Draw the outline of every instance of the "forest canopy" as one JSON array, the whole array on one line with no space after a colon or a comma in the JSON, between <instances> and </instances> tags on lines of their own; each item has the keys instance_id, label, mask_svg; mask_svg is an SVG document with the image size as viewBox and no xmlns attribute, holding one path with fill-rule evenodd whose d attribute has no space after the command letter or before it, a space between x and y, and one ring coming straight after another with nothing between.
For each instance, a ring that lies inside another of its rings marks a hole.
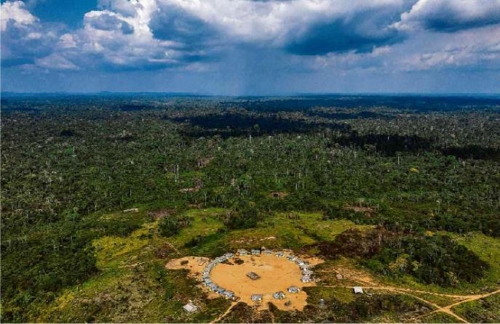
<instances>
[{"instance_id":1,"label":"forest canopy","mask_svg":"<svg viewBox=\"0 0 500 324\"><path fill-rule=\"evenodd\" d=\"M306 212L321 213L323 220L349 220L355 224L375 226L376 230L366 233L348 231L331 240L314 237L320 255L333 259L335 254L359 259L359 263L375 273L393 276L411 275L419 282L447 287L480 281L489 269L488 264L449 236L478 232L493 238L500 238L500 99L494 97L310 96L283 98L237 98L181 97L162 95L127 95L63 96L7 96L2 99L2 178L2 239L2 321L20 322L34 320L41 305L57 298L63 289L81 284L98 273L94 241L105 236L126 237L148 222L158 221L158 233L165 238L175 238L180 233L193 227L193 218L183 212L192 209L220 208L226 211L216 216L221 225L211 234L191 237L181 245L205 255L218 253L224 237L232 232L271 224L276 214ZM292 234L285 247L301 246ZM119 212L136 208L142 212Z\"/></svg>"}]
</instances>

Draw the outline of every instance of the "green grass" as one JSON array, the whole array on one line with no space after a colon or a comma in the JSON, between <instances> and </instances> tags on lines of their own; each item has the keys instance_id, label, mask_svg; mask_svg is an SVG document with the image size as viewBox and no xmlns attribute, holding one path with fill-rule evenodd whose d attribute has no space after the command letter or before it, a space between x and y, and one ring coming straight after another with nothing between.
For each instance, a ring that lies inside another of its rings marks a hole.
<instances>
[{"instance_id":1,"label":"green grass","mask_svg":"<svg viewBox=\"0 0 500 324\"><path fill-rule=\"evenodd\" d=\"M451 309L460 316L463 317L469 321L475 323L500 323L500 293L497 293L486 298L465 303L456 306Z\"/></svg>"},{"instance_id":2,"label":"green grass","mask_svg":"<svg viewBox=\"0 0 500 324\"><path fill-rule=\"evenodd\" d=\"M433 314L421 317L419 322L426 323L457 323L458 320L454 317L445 313L439 312Z\"/></svg>"},{"instance_id":3,"label":"green grass","mask_svg":"<svg viewBox=\"0 0 500 324\"><path fill-rule=\"evenodd\" d=\"M420 293L411 292L411 294L417 296L421 298L437 305L443 307L450 305L456 302L460 301L460 300L456 298L437 295L432 294Z\"/></svg>"},{"instance_id":4,"label":"green grass","mask_svg":"<svg viewBox=\"0 0 500 324\"><path fill-rule=\"evenodd\" d=\"M297 249L326 240L333 240L335 236L350 228L358 228L362 230L373 227L371 226L359 225L347 220L323 220L323 215L320 213L293 213L279 213L259 223L258 227L250 229L232 231L229 235L231 248L235 249L240 248L247 248L265 246L268 248L286 248ZM298 219L291 219L287 217L290 214L298 215Z\"/></svg>"},{"instance_id":5,"label":"green grass","mask_svg":"<svg viewBox=\"0 0 500 324\"><path fill-rule=\"evenodd\" d=\"M101 272L81 285L65 290L41 311L38 317L32 320L39 322L88 322L92 321L107 322L209 322L224 312L230 305L229 301L219 298L209 300L193 279L188 278L186 271L165 270L164 266L167 260L157 259L154 255L153 248L166 240L164 238L147 235L157 227L157 222L145 224L127 237L107 236L92 241L96 251L97 264ZM192 300L203 310L196 314L189 315L181 307L190 300Z\"/></svg>"},{"instance_id":6,"label":"green grass","mask_svg":"<svg viewBox=\"0 0 500 324\"><path fill-rule=\"evenodd\" d=\"M171 238L170 241L178 248L182 248L190 241L200 236L208 236L214 234L220 229L224 227L224 225L221 220L216 216L223 215L225 209L210 208L212 209L190 210L186 211L184 214L192 218L191 224L187 227L181 230L179 234Z\"/></svg>"},{"instance_id":7,"label":"green grass","mask_svg":"<svg viewBox=\"0 0 500 324\"><path fill-rule=\"evenodd\" d=\"M169 240L179 249L185 248L189 244L197 246L183 252L198 255L214 256L214 250L220 250L219 246L230 250L235 250L239 248L249 248L265 246L272 249L285 248L298 249L325 240L333 240L335 236L350 228L368 229L372 226L357 225L347 220L322 220L322 213L297 213L299 219L289 219L286 213L279 213L259 223L257 227L249 229L226 231L222 220L226 210L220 209L187 210L184 214L192 217L192 223L177 235Z\"/></svg>"},{"instance_id":8,"label":"green grass","mask_svg":"<svg viewBox=\"0 0 500 324\"><path fill-rule=\"evenodd\" d=\"M139 214L116 213L100 216L100 221L107 224L118 222L126 224L125 230L94 239L93 244L100 273L80 285L65 290L46 306L33 321L52 322L80 322L89 321L124 322L209 322L224 312L229 306L229 302L220 298L209 300L194 280L187 277L187 272L178 270L165 270L164 265L168 260L155 255L156 248L173 245L181 252L171 252L167 257L194 255L214 257L239 248L248 248L265 246L272 249L290 248L303 250L321 241L332 241L339 234L350 228L368 229L373 226L359 225L347 220L323 220L322 213L297 213L298 219L289 218L287 212L268 217L255 228L227 231L223 223L226 211L222 209L193 209L183 212L192 218L192 223L173 238L160 237L157 233L157 222L144 223L144 210ZM467 236L452 235L458 242L465 245L492 266L485 279L475 285L465 285L455 288L445 288L417 283L411 276L401 277L396 279L374 275L375 280L391 285L433 292L473 293L484 287L491 288L500 277L500 241L480 234L474 234ZM331 268L337 267L369 273L350 259L341 258L337 260L331 260L317 266L317 274L322 280L320 286L307 288L311 305L317 305L320 298L351 307L361 307L364 300L375 301L367 297L354 296L350 288L334 287L325 287L321 285L351 285L347 280L339 282ZM496 308L486 308L485 302L479 301L462 305L456 308L465 318L494 319ZM454 299L423 293L416 295L441 306L450 305ZM397 321L405 319L386 310L369 319L376 321ZM201 309L200 313L189 315L183 311L182 307L189 300L193 300ZM426 322L455 322L444 315L438 313L424 318ZM402 295L395 295L394 300L407 300L410 306L415 302ZM380 298L391 305L389 295L379 296L374 294L374 298ZM348 319L350 315L342 313L341 319ZM312 318L313 313L300 315ZM496 296L490 304L498 303Z\"/></svg>"},{"instance_id":9,"label":"green grass","mask_svg":"<svg viewBox=\"0 0 500 324\"><path fill-rule=\"evenodd\" d=\"M319 286L315 287L304 288L308 295L308 303L318 305L320 299L324 299L326 301L330 301L334 299L344 304L348 304L355 300L356 296L353 293L352 289L348 288L338 287L333 288L331 287L322 287Z\"/></svg>"},{"instance_id":10,"label":"green grass","mask_svg":"<svg viewBox=\"0 0 500 324\"><path fill-rule=\"evenodd\" d=\"M147 236L152 228L154 228L155 224L150 223L145 225L138 230L134 231L129 237L105 236L93 241L93 245L96 252L97 262L97 267L102 270L108 268L116 268L119 264L127 260L127 255L134 254L148 245L148 241Z\"/></svg>"},{"instance_id":11,"label":"green grass","mask_svg":"<svg viewBox=\"0 0 500 324\"><path fill-rule=\"evenodd\" d=\"M480 233L475 232L464 235L450 234L458 243L462 244L477 255L484 261L490 265L490 269L484 279L480 280L475 286L479 288L495 289L500 281L500 238L493 238Z\"/></svg>"},{"instance_id":12,"label":"green grass","mask_svg":"<svg viewBox=\"0 0 500 324\"><path fill-rule=\"evenodd\" d=\"M425 291L442 293L459 294L478 294L497 289L500 278L500 239L487 236L481 233L470 233L465 235L453 234L455 233L441 232L448 234L457 242L463 245L476 254L481 259L489 264L490 268L484 277L475 283L470 283L462 282L456 287L442 287L435 285L429 285L417 282L412 276L406 275L397 277L381 276L373 275L379 280L385 284Z\"/></svg>"}]
</instances>

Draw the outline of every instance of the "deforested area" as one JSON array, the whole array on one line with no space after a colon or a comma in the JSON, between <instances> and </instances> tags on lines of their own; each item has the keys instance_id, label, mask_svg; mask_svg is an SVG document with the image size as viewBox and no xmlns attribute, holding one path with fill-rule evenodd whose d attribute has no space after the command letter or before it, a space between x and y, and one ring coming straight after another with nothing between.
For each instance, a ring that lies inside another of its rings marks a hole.
<instances>
[{"instance_id":1,"label":"deforested area","mask_svg":"<svg viewBox=\"0 0 500 324\"><path fill-rule=\"evenodd\" d=\"M2 251L2 322L299 322L425 322L496 321L494 302L500 288L500 101L497 97L381 96L217 97L152 95L118 95L5 96L2 100L2 178ZM242 268L224 283L225 271ZM206 268L215 259L217 266Z\"/></svg>"}]
</instances>

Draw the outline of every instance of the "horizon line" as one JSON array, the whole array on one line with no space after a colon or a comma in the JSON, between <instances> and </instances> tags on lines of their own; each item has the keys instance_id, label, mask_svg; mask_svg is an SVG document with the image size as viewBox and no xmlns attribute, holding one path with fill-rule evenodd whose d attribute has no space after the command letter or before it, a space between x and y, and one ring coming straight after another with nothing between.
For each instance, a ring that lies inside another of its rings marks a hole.
<instances>
[{"instance_id":1,"label":"horizon line","mask_svg":"<svg viewBox=\"0 0 500 324\"><path fill-rule=\"evenodd\" d=\"M284 97L317 96L403 96L426 97L424 96L435 97L491 97L500 96L500 92L306 92L302 93L298 92L286 93L264 94L240 94L236 95L226 94L207 93L197 92L180 92L174 91L170 92L166 91L109 91L81 92L66 91L48 92L28 92L6 91L0 91L0 97L6 96L30 96L39 95L43 96L58 95L78 96L113 95L153 95L201 97L221 97L232 98L253 97L257 98L262 97Z\"/></svg>"}]
</instances>

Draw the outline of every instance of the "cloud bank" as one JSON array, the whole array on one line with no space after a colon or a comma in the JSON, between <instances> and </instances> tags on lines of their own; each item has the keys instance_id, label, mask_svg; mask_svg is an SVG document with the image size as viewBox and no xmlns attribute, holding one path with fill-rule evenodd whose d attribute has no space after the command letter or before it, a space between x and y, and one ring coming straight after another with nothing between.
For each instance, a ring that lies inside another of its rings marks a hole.
<instances>
[{"instance_id":1,"label":"cloud bank","mask_svg":"<svg viewBox=\"0 0 500 324\"><path fill-rule=\"evenodd\" d=\"M228 0L99 0L95 10L83 14L77 28L71 28L61 23L43 21L29 11L36 3L27 6L25 2L9 0L1 4L2 67L17 67L25 71L100 71L104 72L169 70L195 72L240 70L250 74L249 62L273 71L272 66L279 66L282 71L293 73L328 70L337 73L352 70L376 70L382 73L421 71L436 69L480 69L495 70L500 68L500 0ZM259 60L268 60L258 65Z\"/></svg>"}]
</instances>

